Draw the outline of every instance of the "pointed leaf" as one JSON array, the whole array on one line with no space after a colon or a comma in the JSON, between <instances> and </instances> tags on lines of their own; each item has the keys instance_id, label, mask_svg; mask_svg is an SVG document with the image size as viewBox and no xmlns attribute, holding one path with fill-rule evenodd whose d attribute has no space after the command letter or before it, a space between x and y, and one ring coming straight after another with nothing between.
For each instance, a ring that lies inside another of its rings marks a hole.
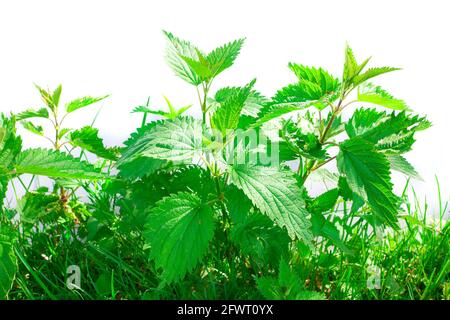
<instances>
[{"instance_id":1,"label":"pointed leaf","mask_svg":"<svg viewBox=\"0 0 450 320\"><path fill-rule=\"evenodd\" d=\"M230 233L231 240L236 244L245 255L248 255L253 262L263 269L270 265L276 268L276 264L282 256L287 256L290 239L286 232L276 225L270 218L256 210L252 210L253 206L251 202L242 191L233 186L229 186L225 191L226 205L233 224Z\"/></svg>"},{"instance_id":2,"label":"pointed leaf","mask_svg":"<svg viewBox=\"0 0 450 320\"><path fill-rule=\"evenodd\" d=\"M260 211L268 216L279 226L287 229L288 233L292 239L298 238L303 240L308 243L312 240L310 225L301 190L297 185L297 181L291 172L283 171L274 167L266 167L246 165L235 165L230 167L230 172L231 182L244 192L247 196Z\"/></svg>"},{"instance_id":3,"label":"pointed leaf","mask_svg":"<svg viewBox=\"0 0 450 320\"><path fill-rule=\"evenodd\" d=\"M11 169L16 156L21 152L22 146L22 141L20 136L16 136L16 130L14 118L7 118L2 114L0 114L0 172L7 172Z\"/></svg>"},{"instance_id":4,"label":"pointed leaf","mask_svg":"<svg viewBox=\"0 0 450 320\"><path fill-rule=\"evenodd\" d=\"M20 214L20 219L21 223L35 223L39 219L45 218L47 215L55 216L51 214L56 212L56 217L64 213L61 203L60 198L58 194L48 194L37 192L28 192L18 201L17 209Z\"/></svg>"},{"instance_id":5,"label":"pointed leaf","mask_svg":"<svg viewBox=\"0 0 450 320\"><path fill-rule=\"evenodd\" d=\"M195 86L199 85L202 81L200 77L196 73L186 62L183 58L185 57L194 60L194 61L198 59L197 50L190 42L180 39L176 37L171 33L164 31L163 32L168 41L166 53L166 58L167 62L174 72L178 76L189 83L195 85Z\"/></svg>"},{"instance_id":6,"label":"pointed leaf","mask_svg":"<svg viewBox=\"0 0 450 320\"><path fill-rule=\"evenodd\" d=\"M378 86L374 86L368 83L364 86L360 87L358 91L358 101L371 103L387 108L395 110L408 110L409 108L404 101L395 98L385 90Z\"/></svg>"},{"instance_id":7,"label":"pointed leaf","mask_svg":"<svg viewBox=\"0 0 450 320\"><path fill-rule=\"evenodd\" d=\"M307 81L302 81L295 84L291 84L277 91L274 97L272 98L274 106L297 106L301 107L305 105L309 106L313 105L320 109L325 108L327 104L335 99L336 95L333 93L328 94L323 92L320 85Z\"/></svg>"},{"instance_id":8,"label":"pointed leaf","mask_svg":"<svg viewBox=\"0 0 450 320\"><path fill-rule=\"evenodd\" d=\"M48 109L44 108L42 108L38 110L28 109L24 111L23 111L16 115L16 119L19 121L31 118L48 118L49 116Z\"/></svg>"},{"instance_id":9,"label":"pointed leaf","mask_svg":"<svg viewBox=\"0 0 450 320\"><path fill-rule=\"evenodd\" d=\"M377 67L373 68L369 68L366 72L357 75L352 79L352 83L355 87L356 86L370 79L383 74L394 71L401 70L400 68L388 67Z\"/></svg>"},{"instance_id":10,"label":"pointed leaf","mask_svg":"<svg viewBox=\"0 0 450 320\"><path fill-rule=\"evenodd\" d=\"M345 50L345 58L343 76L343 81L346 85L347 87L350 82L351 82L355 75L359 73L361 71L359 67L355 57L353 51L349 45L347 43Z\"/></svg>"},{"instance_id":11,"label":"pointed leaf","mask_svg":"<svg viewBox=\"0 0 450 320\"><path fill-rule=\"evenodd\" d=\"M289 113L302 110L308 108L314 104L310 101L297 104L275 105L268 105L261 109L260 113L258 115L258 119L252 123L251 127L258 127L269 121L279 118Z\"/></svg>"},{"instance_id":12,"label":"pointed leaf","mask_svg":"<svg viewBox=\"0 0 450 320\"><path fill-rule=\"evenodd\" d=\"M269 99L263 96L256 90L251 90L243 106L241 114L247 116L255 118L259 115L258 114L264 106L265 104L269 102ZM226 87L217 91L214 98L214 102L219 104L222 103L230 97L239 87Z\"/></svg>"},{"instance_id":13,"label":"pointed leaf","mask_svg":"<svg viewBox=\"0 0 450 320\"><path fill-rule=\"evenodd\" d=\"M340 151L337 157L337 164L340 173L346 176L349 185L352 191L363 197L371 208L376 217L387 224L398 229L397 222L398 198L392 193L393 186L390 177L390 164L383 154L376 152L374 144L357 137L340 143Z\"/></svg>"},{"instance_id":14,"label":"pointed leaf","mask_svg":"<svg viewBox=\"0 0 450 320\"><path fill-rule=\"evenodd\" d=\"M345 126L345 130L350 138L363 134L377 125L383 120L385 120L386 116L386 112L380 112L375 109L359 108L353 114Z\"/></svg>"},{"instance_id":15,"label":"pointed leaf","mask_svg":"<svg viewBox=\"0 0 450 320\"><path fill-rule=\"evenodd\" d=\"M39 125L36 125L31 122L27 121L22 121L22 126L27 130L31 132L40 136L44 136L44 134L43 127Z\"/></svg>"},{"instance_id":16,"label":"pointed leaf","mask_svg":"<svg viewBox=\"0 0 450 320\"><path fill-rule=\"evenodd\" d=\"M414 168L403 156L399 155L388 155L387 157L390 163L391 169L402 173L409 177L420 180L423 180Z\"/></svg>"},{"instance_id":17,"label":"pointed leaf","mask_svg":"<svg viewBox=\"0 0 450 320\"><path fill-rule=\"evenodd\" d=\"M213 115L211 121L212 127L220 130L224 134L227 129L237 129L239 122L239 118L246 101L250 93L255 81L252 81L246 86L242 88L237 87L232 90L229 90L228 95L220 104L220 106Z\"/></svg>"},{"instance_id":18,"label":"pointed leaf","mask_svg":"<svg viewBox=\"0 0 450 320\"><path fill-rule=\"evenodd\" d=\"M57 107L54 102L53 100L53 96L50 90L46 90L35 84L35 86L38 90L40 94L42 99L47 106L50 110L55 111Z\"/></svg>"},{"instance_id":19,"label":"pointed leaf","mask_svg":"<svg viewBox=\"0 0 450 320\"><path fill-rule=\"evenodd\" d=\"M80 160L62 152L43 149L37 148L39 149L29 149L22 152L17 156L15 170L17 174L32 174L46 176L54 178L90 179L101 179L105 177L89 163Z\"/></svg>"},{"instance_id":20,"label":"pointed leaf","mask_svg":"<svg viewBox=\"0 0 450 320\"><path fill-rule=\"evenodd\" d=\"M69 114L70 113L77 110L98 102L107 98L110 95L104 95L106 96L99 97L95 97L87 96L80 98L74 100L66 104L66 110Z\"/></svg>"},{"instance_id":21,"label":"pointed leaf","mask_svg":"<svg viewBox=\"0 0 450 320\"><path fill-rule=\"evenodd\" d=\"M74 131L70 134L70 144L75 147L79 147L88 151L96 155L105 159L112 160L116 160L117 158L113 151L108 149L104 147L103 141L98 135L98 129L93 128L88 126L86 126L81 129Z\"/></svg>"},{"instance_id":22,"label":"pointed leaf","mask_svg":"<svg viewBox=\"0 0 450 320\"><path fill-rule=\"evenodd\" d=\"M220 47L215 49L206 56L205 58L208 63L209 67L213 76L214 77L226 69L232 66L240 51L245 39L239 39L232 42L226 44Z\"/></svg>"},{"instance_id":23,"label":"pointed leaf","mask_svg":"<svg viewBox=\"0 0 450 320\"><path fill-rule=\"evenodd\" d=\"M293 63L289 63L289 67L296 75L300 82L309 82L319 86L321 90L322 96L338 91L340 86L339 80L334 77L322 68L317 68L300 65Z\"/></svg>"},{"instance_id":24,"label":"pointed leaf","mask_svg":"<svg viewBox=\"0 0 450 320\"><path fill-rule=\"evenodd\" d=\"M144 177L151 174L166 164L166 161L147 157L138 156L128 160L127 157L122 157L116 165L118 166L120 177L131 180ZM140 128L135 132L131 134L130 138L124 142L125 147L122 152L122 155L133 155L133 152L139 153L142 148L136 148L136 144L148 131L153 130L155 126L162 123L162 121L154 121ZM130 151L131 148L135 151Z\"/></svg>"},{"instance_id":25,"label":"pointed leaf","mask_svg":"<svg viewBox=\"0 0 450 320\"><path fill-rule=\"evenodd\" d=\"M156 261L156 266L163 269L162 277L168 284L181 278L195 267L206 253L210 242L214 234L214 216L210 207L202 204L200 198L192 194L186 193L178 193L165 198L158 202L151 211L147 219L145 237L147 245L151 247L150 254L150 258Z\"/></svg>"},{"instance_id":26,"label":"pointed leaf","mask_svg":"<svg viewBox=\"0 0 450 320\"><path fill-rule=\"evenodd\" d=\"M58 107L62 90L62 85L60 84L54 91L52 94L52 98L53 104L57 107Z\"/></svg>"},{"instance_id":27,"label":"pointed leaf","mask_svg":"<svg viewBox=\"0 0 450 320\"><path fill-rule=\"evenodd\" d=\"M130 161L139 157L148 157L156 159L175 161L191 160L202 151L202 122L191 117L181 117L173 120L166 120L159 122L137 139L135 143L124 151L122 157L119 161L120 164Z\"/></svg>"}]
</instances>

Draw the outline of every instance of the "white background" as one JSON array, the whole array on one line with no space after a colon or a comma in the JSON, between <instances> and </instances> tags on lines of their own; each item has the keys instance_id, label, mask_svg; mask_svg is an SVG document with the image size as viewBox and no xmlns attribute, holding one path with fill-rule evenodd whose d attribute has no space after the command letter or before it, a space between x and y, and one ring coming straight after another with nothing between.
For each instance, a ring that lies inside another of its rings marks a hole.
<instances>
[{"instance_id":1,"label":"white background","mask_svg":"<svg viewBox=\"0 0 450 320\"><path fill-rule=\"evenodd\" d=\"M383 0L363 1L237 1L233 0L213 1L152 1L78 0L74 1L50 0L0 0L0 112L19 111L32 107L43 107L33 83L52 88L63 83L62 103L82 95L112 95L105 103L96 125L109 146L121 143L140 122L140 116L129 114L133 107L145 103L147 96L152 96L152 106L164 107L162 95L166 95L178 106L196 103L195 89L174 76L164 61L165 42L161 30L165 29L182 38L187 38L206 51L231 40L241 37L248 38L235 66L221 74L213 90L225 85L241 85L256 77L256 88L269 97L279 88L295 80L286 66L289 61L323 67L338 76L342 73L343 51L346 41L350 44L359 60L373 55L372 65L402 67L403 71L389 74L377 81L398 97L403 99L418 113L428 116L435 126L418 135L414 151L406 155L426 181L414 183L421 199L427 196L430 203L436 203L435 173L440 179L444 196L450 195L450 179L448 137L450 108L448 94L450 90L450 51L449 38L450 22L448 1L387 1ZM88 124L100 106L95 106L78 112L67 125L75 127ZM27 145L45 145L45 141L27 134ZM397 189L405 180L398 178Z\"/></svg>"}]
</instances>

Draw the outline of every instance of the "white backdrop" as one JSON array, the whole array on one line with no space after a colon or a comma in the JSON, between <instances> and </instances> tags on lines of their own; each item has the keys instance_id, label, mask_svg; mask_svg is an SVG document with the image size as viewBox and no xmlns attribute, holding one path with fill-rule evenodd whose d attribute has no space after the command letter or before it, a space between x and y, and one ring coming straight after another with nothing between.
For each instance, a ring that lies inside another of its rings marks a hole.
<instances>
[{"instance_id":1,"label":"white backdrop","mask_svg":"<svg viewBox=\"0 0 450 320\"><path fill-rule=\"evenodd\" d=\"M112 94L105 102L96 124L109 146L122 142L141 120L139 116L129 114L133 107L144 103L149 95L153 106L165 106L162 94L167 95L177 106L196 103L195 89L174 76L163 60L165 43L161 30L165 29L182 38L188 39L207 51L235 38L247 37L246 43L234 67L224 72L215 84L216 89L224 85L241 85L256 77L256 88L269 97L279 88L295 79L286 66L289 61L323 67L336 75L341 75L345 42L351 44L358 59L373 56L372 65L401 67L405 70L387 75L376 82L407 102L415 111L428 116L435 126L417 136L416 150L406 155L426 181L414 183L422 198L427 196L430 203L436 203L435 173L440 179L444 196L450 195L450 178L448 138L450 107L447 96L450 84L449 5L447 0L407 1L332 1L242 1L199 1L77 0L73 1L61 0L0 0L0 112L18 111L42 105L33 83L52 88L63 83L63 102L79 96ZM80 110L67 124L74 126L87 125L100 106ZM27 146L45 145L45 141L26 133ZM405 179L399 179L396 187L400 187Z\"/></svg>"}]
</instances>

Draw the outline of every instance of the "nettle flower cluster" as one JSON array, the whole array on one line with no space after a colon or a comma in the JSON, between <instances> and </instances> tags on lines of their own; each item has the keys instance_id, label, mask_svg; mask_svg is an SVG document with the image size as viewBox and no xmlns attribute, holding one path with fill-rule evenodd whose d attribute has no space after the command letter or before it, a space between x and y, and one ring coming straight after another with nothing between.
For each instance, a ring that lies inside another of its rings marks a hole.
<instances>
[{"instance_id":1,"label":"nettle flower cluster","mask_svg":"<svg viewBox=\"0 0 450 320\"><path fill-rule=\"evenodd\" d=\"M144 246L160 273L162 283L167 284L180 279L197 265L212 247L222 243L224 257L231 250L240 250L254 265L278 263L287 268L282 259L293 242L302 242L312 247L317 238L326 238L345 250L345 244L340 237L340 224L328 214L336 206L349 204L362 223L374 227L398 228L401 199L394 194L390 176L393 169L416 179L418 174L402 154L411 150L416 132L427 128L431 124L423 118L413 114L406 104L371 82L376 77L398 69L389 67L368 67L369 59L357 61L350 47L346 47L342 76L338 78L323 69L292 63L288 65L295 78L294 82L278 90L272 98L265 97L255 89L256 81L251 79L246 85L213 89L214 79L234 64L244 42L242 38L205 53L191 43L164 32L168 42L167 61L174 73L196 89L202 119L184 115L191 106L176 109L167 99L169 111L153 110L147 105L138 107L133 111L143 114L142 126L119 148L106 148L98 135L98 130L89 126L76 130L62 128L65 115L59 116L60 87L53 91L38 89L46 105L43 109L26 111L10 117L2 116L0 134L0 196L3 201L8 183L24 174L41 175L55 179L55 190L29 190L20 208L23 220L34 223L55 210L36 214L36 203L48 208L58 207L57 217L75 217L82 221L85 208L75 197L75 191L88 185L94 185L114 195L114 208L121 216L128 216L143 234ZM42 127L31 121L37 118L44 118L52 123L54 131L50 140L54 150L37 149L21 150L21 139L16 135L15 123L20 122L25 129L45 137ZM333 181L333 188L315 198L309 196L303 184L313 174L325 175ZM67 114L105 98L86 97L67 103L65 110ZM13 243L14 231L6 222L1 225L2 237ZM96 154L101 161L94 166L81 159L86 152ZM139 199L121 206L132 193L139 194ZM148 122L148 114L156 115L162 119ZM343 111L351 113L343 120ZM332 167L333 162L337 170L326 170Z\"/></svg>"}]
</instances>

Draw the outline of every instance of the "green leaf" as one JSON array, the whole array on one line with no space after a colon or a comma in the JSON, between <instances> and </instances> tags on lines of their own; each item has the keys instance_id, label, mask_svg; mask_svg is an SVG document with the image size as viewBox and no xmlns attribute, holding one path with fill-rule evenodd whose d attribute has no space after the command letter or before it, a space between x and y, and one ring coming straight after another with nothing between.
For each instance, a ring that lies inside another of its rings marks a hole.
<instances>
[{"instance_id":1,"label":"green leaf","mask_svg":"<svg viewBox=\"0 0 450 320\"><path fill-rule=\"evenodd\" d=\"M387 108L395 110L409 110L409 108L404 101L395 98L385 90L378 86L374 86L368 83L366 85L359 87L358 94L358 101L371 103Z\"/></svg>"},{"instance_id":2,"label":"green leaf","mask_svg":"<svg viewBox=\"0 0 450 320\"><path fill-rule=\"evenodd\" d=\"M359 73L360 72L360 68L357 62L352 49L351 48L348 44L346 44L345 53L345 58L343 76L343 81L346 86L351 82L355 75Z\"/></svg>"},{"instance_id":3,"label":"green leaf","mask_svg":"<svg viewBox=\"0 0 450 320\"><path fill-rule=\"evenodd\" d=\"M215 49L206 56L205 59L211 72L214 78L216 76L226 69L232 66L240 51L245 39L239 39L232 42L226 44L220 47Z\"/></svg>"},{"instance_id":4,"label":"green leaf","mask_svg":"<svg viewBox=\"0 0 450 320\"><path fill-rule=\"evenodd\" d=\"M17 237L15 230L11 227L7 225L0 225L0 300L7 299L8 294L12 287L15 279L15 276L18 271L18 265L16 256L14 252L14 245L16 241Z\"/></svg>"},{"instance_id":5,"label":"green leaf","mask_svg":"<svg viewBox=\"0 0 450 320\"><path fill-rule=\"evenodd\" d=\"M388 155L387 157L390 163L391 169L402 173L409 177L420 180L423 180L414 168L403 156L399 155Z\"/></svg>"},{"instance_id":6,"label":"green leaf","mask_svg":"<svg viewBox=\"0 0 450 320\"><path fill-rule=\"evenodd\" d=\"M169 118L172 119L176 118L177 114L176 110L173 106L169 99L165 96L164 97L164 98L169 109Z\"/></svg>"},{"instance_id":7,"label":"green leaf","mask_svg":"<svg viewBox=\"0 0 450 320\"><path fill-rule=\"evenodd\" d=\"M58 107L59 105L60 98L62 90L62 85L60 84L54 91L52 94L52 100L55 106Z\"/></svg>"},{"instance_id":8,"label":"green leaf","mask_svg":"<svg viewBox=\"0 0 450 320\"><path fill-rule=\"evenodd\" d=\"M230 235L231 240L239 247L243 254L248 255L251 260L263 270L269 265L276 267L273 263L279 261L282 256L287 258L288 252L288 246L291 241L286 232L277 226L266 216L257 211L252 210L253 206L251 202L242 191L233 186L229 186L225 191L226 205L232 221L232 225Z\"/></svg>"},{"instance_id":9,"label":"green leaf","mask_svg":"<svg viewBox=\"0 0 450 320\"><path fill-rule=\"evenodd\" d=\"M308 243L312 240L310 228L310 224L301 191L293 174L289 171L283 171L278 168L244 165L232 165L230 169L231 182L244 192L256 207L270 218L279 226L287 229L289 236L293 239L298 238L303 240Z\"/></svg>"},{"instance_id":10,"label":"green leaf","mask_svg":"<svg viewBox=\"0 0 450 320\"><path fill-rule=\"evenodd\" d=\"M16 158L15 172L18 174L32 174L46 176L54 178L90 179L101 179L105 177L98 170L88 163L80 160L62 152L49 150L39 148L37 149L29 149L22 152Z\"/></svg>"},{"instance_id":11,"label":"green leaf","mask_svg":"<svg viewBox=\"0 0 450 320\"><path fill-rule=\"evenodd\" d=\"M340 85L339 80L331 75L326 71L321 68L317 68L300 65L293 63L289 63L289 67L296 75L299 80L299 84L305 86L307 90L309 87L313 88L314 92L311 92L311 100L320 100L324 97L328 97L326 102L332 102L338 97L339 93ZM327 104L320 103L315 105L320 109L326 108ZM317 87L320 90L316 91Z\"/></svg>"},{"instance_id":12,"label":"green leaf","mask_svg":"<svg viewBox=\"0 0 450 320\"><path fill-rule=\"evenodd\" d=\"M235 129L238 127L240 115L247 99L255 82L255 79L246 86L242 88L237 87L232 89L228 90L228 96L222 99L222 102L220 102L220 106L213 115L211 119L211 123L212 127L217 129L221 131L225 135L227 129Z\"/></svg>"},{"instance_id":13,"label":"green leaf","mask_svg":"<svg viewBox=\"0 0 450 320\"><path fill-rule=\"evenodd\" d=\"M356 75L353 79L352 82L354 86L357 86L362 83L370 79L383 74L394 71L401 70L400 68L388 67L374 67L376 68L371 68L367 69L367 71L361 74Z\"/></svg>"},{"instance_id":14,"label":"green leaf","mask_svg":"<svg viewBox=\"0 0 450 320\"><path fill-rule=\"evenodd\" d=\"M133 113L144 113L159 112L159 115L165 115L166 113L162 111L154 111L149 108L150 107L144 106L137 106L130 112Z\"/></svg>"},{"instance_id":15,"label":"green leaf","mask_svg":"<svg viewBox=\"0 0 450 320\"><path fill-rule=\"evenodd\" d=\"M55 112L57 108L59 103L59 99L61 91L61 85L57 87L57 89L53 92L49 91L51 90L46 90L35 84L35 86L38 90L40 94L42 99L47 106L51 111Z\"/></svg>"},{"instance_id":16,"label":"green leaf","mask_svg":"<svg viewBox=\"0 0 450 320\"><path fill-rule=\"evenodd\" d=\"M392 193L393 186L390 177L390 165L387 159L383 154L376 152L374 145L366 140L357 137L340 143L340 151L337 157L337 164L340 173L346 176L350 188L364 199L371 208L376 217L383 222L397 229L398 198Z\"/></svg>"},{"instance_id":17,"label":"green leaf","mask_svg":"<svg viewBox=\"0 0 450 320\"><path fill-rule=\"evenodd\" d=\"M149 175L162 168L167 162L163 160L145 157L140 157L125 163L121 163L118 167L119 171L120 169L119 176L122 178L129 180L133 180L145 177Z\"/></svg>"},{"instance_id":18,"label":"green leaf","mask_svg":"<svg viewBox=\"0 0 450 320\"><path fill-rule=\"evenodd\" d=\"M386 67L382 67L370 68L365 72L361 73L371 58L366 59L362 64L358 64L352 50L347 43L345 51L345 59L343 76L344 90L351 89L368 80L382 74L394 71L399 70L399 68Z\"/></svg>"},{"instance_id":19,"label":"green leaf","mask_svg":"<svg viewBox=\"0 0 450 320\"><path fill-rule=\"evenodd\" d=\"M61 140L63 137L66 137L64 136L73 130L69 128L63 128L59 131L58 138L59 139Z\"/></svg>"},{"instance_id":20,"label":"green leaf","mask_svg":"<svg viewBox=\"0 0 450 320\"><path fill-rule=\"evenodd\" d=\"M9 169L12 169L12 164L16 156L21 152L22 146L22 141L20 136L16 136L16 129L14 117L13 119L7 118L2 114L0 114L0 171L9 171Z\"/></svg>"},{"instance_id":21,"label":"green leaf","mask_svg":"<svg viewBox=\"0 0 450 320\"><path fill-rule=\"evenodd\" d=\"M172 119L172 120L180 116L189 109L192 105L188 105L180 108L178 110L174 108L172 104L167 97L163 96L168 106L170 112L166 112L161 110L151 110L149 107L145 106L139 106L133 109L132 113L148 113L163 117L168 119Z\"/></svg>"},{"instance_id":22,"label":"green leaf","mask_svg":"<svg viewBox=\"0 0 450 320\"><path fill-rule=\"evenodd\" d=\"M319 140L319 137L314 133L306 128L302 128L301 123L295 123L290 120L283 122L283 127L281 132L283 138L289 145L294 152L298 155L306 158L313 159L324 159L327 155L326 151L323 147Z\"/></svg>"},{"instance_id":23,"label":"green leaf","mask_svg":"<svg viewBox=\"0 0 450 320\"><path fill-rule=\"evenodd\" d=\"M110 95L104 95L106 96L99 97L95 97L87 96L80 98L78 98L66 104L66 110L69 114L70 113L77 110L106 99Z\"/></svg>"},{"instance_id":24,"label":"green leaf","mask_svg":"<svg viewBox=\"0 0 450 320\"><path fill-rule=\"evenodd\" d=\"M355 111L345 126L345 129L349 137L352 138L363 134L374 127L380 122L386 118L386 112L380 112L375 109L360 108Z\"/></svg>"},{"instance_id":25,"label":"green leaf","mask_svg":"<svg viewBox=\"0 0 450 320\"><path fill-rule=\"evenodd\" d=\"M257 117L260 111L270 100L263 96L256 90L251 90L248 95L244 103L241 114L247 116L255 118ZM215 102L219 104L224 103L228 98L234 94L240 89L243 89L239 87L226 87L217 91L214 98Z\"/></svg>"},{"instance_id":26,"label":"green leaf","mask_svg":"<svg viewBox=\"0 0 450 320\"><path fill-rule=\"evenodd\" d=\"M282 116L295 111L299 111L307 108L311 106L311 102L306 102L302 104L292 105L289 104L281 106L279 105L270 105L263 108L258 115L258 119L250 126L257 127L261 126L267 122L278 118Z\"/></svg>"},{"instance_id":27,"label":"green leaf","mask_svg":"<svg viewBox=\"0 0 450 320\"><path fill-rule=\"evenodd\" d=\"M246 101L242 110L242 115L253 117L257 117L259 112L269 100L258 92L259 91L252 90L248 96Z\"/></svg>"},{"instance_id":28,"label":"green leaf","mask_svg":"<svg viewBox=\"0 0 450 320\"><path fill-rule=\"evenodd\" d=\"M356 193L351 190L345 177L343 176L339 176L338 180L339 194L345 201L352 201L352 206L350 212L352 213L356 213L364 204L364 199L363 199Z\"/></svg>"},{"instance_id":29,"label":"green leaf","mask_svg":"<svg viewBox=\"0 0 450 320\"><path fill-rule=\"evenodd\" d=\"M171 33L164 31L163 32L168 41L166 53L166 58L167 62L174 72L178 76L189 83L195 85L195 86L199 85L202 81L200 77L196 73L186 62L183 58L186 57L194 60L198 60L197 49L190 42L180 39L176 37Z\"/></svg>"},{"instance_id":30,"label":"green leaf","mask_svg":"<svg viewBox=\"0 0 450 320\"><path fill-rule=\"evenodd\" d=\"M171 176L163 179L166 181L162 183L162 187L170 193L188 192L196 195L204 202L217 198L216 181L211 177L211 173L208 170L196 165L183 165L172 169L168 174Z\"/></svg>"},{"instance_id":31,"label":"green leaf","mask_svg":"<svg viewBox=\"0 0 450 320\"><path fill-rule=\"evenodd\" d=\"M405 153L411 150L413 145L415 141L414 136L415 131L408 131L397 134L394 134L383 139L379 141L376 145L376 149L383 153L387 155L397 155Z\"/></svg>"},{"instance_id":32,"label":"green leaf","mask_svg":"<svg viewBox=\"0 0 450 320\"><path fill-rule=\"evenodd\" d=\"M397 114L394 112L387 114L384 112L379 112L373 109L360 109L355 111L354 115L349 120L345 128L350 138L358 136L376 145L376 149L388 154L397 154L406 152L410 150L413 143L415 142L414 135L416 131L422 130L430 125L427 120L416 115L411 115L403 111Z\"/></svg>"},{"instance_id":33,"label":"green leaf","mask_svg":"<svg viewBox=\"0 0 450 320\"><path fill-rule=\"evenodd\" d=\"M336 246L348 254L352 254L353 252L344 242L341 238L339 231L335 225L324 217L321 213L313 213L311 220L312 225L312 229L314 236L319 237L323 237L330 240L332 244Z\"/></svg>"},{"instance_id":34,"label":"green leaf","mask_svg":"<svg viewBox=\"0 0 450 320\"><path fill-rule=\"evenodd\" d=\"M258 289L265 298L271 300L324 300L325 298L323 294L318 292L310 291L305 290L304 286L301 282L298 274L292 270L288 263L287 264L282 258L280 261L278 278L268 277L261 277L256 279Z\"/></svg>"},{"instance_id":35,"label":"green leaf","mask_svg":"<svg viewBox=\"0 0 450 320\"><path fill-rule=\"evenodd\" d=\"M181 55L181 57L193 72L199 77L201 81L209 82L224 70L232 66L239 53L245 39L239 39L224 45L215 49L206 56L197 49L195 49L198 57L194 57L191 55L185 56Z\"/></svg>"},{"instance_id":36,"label":"green leaf","mask_svg":"<svg viewBox=\"0 0 450 320\"><path fill-rule=\"evenodd\" d=\"M146 106L137 106L139 107L135 107L132 111L132 113L148 113L163 117L168 118L169 118L169 113L166 112L161 110L152 110L150 109Z\"/></svg>"},{"instance_id":37,"label":"green leaf","mask_svg":"<svg viewBox=\"0 0 450 320\"><path fill-rule=\"evenodd\" d=\"M310 206L308 208L310 212L323 213L328 211L332 209L336 203L339 195L339 190L335 188L330 190L329 190L314 199Z\"/></svg>"},{"instance_id":38,"label":"green leaf","mask_svg":"<svg viewBox=\"0 0 450 320\"><path fill-rule=\"evenodd\" d=\"M7 189L9 180L7 175L4 174L2 169L0 169L0 213L2 212L3 206L3 202L6 196Z\"/></svg>"},{"instance_id":39,"label":"green leaf","mask_svg":"<svg viewBox=\"0 0 450 320\"><path fill-rule=\"evenodd\" d=\"M323 109L327 104L330 101L334 100L334 94L323 94L322 90L319 85L309 82L304 81L295 84L291 84L277 91L276 95L272 98L273 102L272 105L281 107L286 106L296 106L300 108L308 107L313 105L318 107L319 109Z\"/></svg>"},{"instance_id":40,"label":"green leaf","mask_svg":"<svg viewBox=\"0 0 450 320\"><path fill-rule=\"evenodd\" d=\"M160 121L138 138L135 143L124 151L122 157L119 161L119 164L133 160L139 157L148 157L156 159L175 161L191 160L202 151L202 122L191 117L181 117L173 120Z\"/></svg>"},{"instance_id":41,"label":"green leaf","mask_svg":"<svg viewBox=\"0 0 450 320\"><path fill-rule=\"evenodd\" d=\"M213 79L214 75L212 71L209 67L208 63L205 59L205 58L201 52L197 50L197 53L199 60L195 60L189 57L182 56L182 58L191 69L199 78L202 82L209 81Z\"/></svg>"},{"instance_id":42,"label":"green leaf","mask_svg":"<svg viewBox=\"0 0 450 320\"><path fill-rule=\"evenodd\" d=\"M75 147L79 147L88 151L102 158L115 161L117 157L112 150L105 148L103 141L98 135L98 129L93 128L89 126L86 126L81 129L71 132L70 137L70 144Z\"/></svg>"},{"instance_id":43,"label":"green leaf","mask_svg":"<svg viewBox=\"0 0 450 320\"><path fill-rule=\"evenodd\" d=\"M44 108L42 108L38 110L28 109L24 111L23 111L16 115L16 119L19 121L31 118L49 118L49 116L48 109Z\"/></svg>"},{"instance_id":44,"label":"green leaf","mask_svg":"<svg viewBox=\"0 0 450 320\"><path fill-rule=\"evenodd\" d=\"M181 115L192 107L192 105L187 105L183 107L182 107L177 110L176 109L176 114L175 114L170 118L173 119L176 117L182 116Z\"/></svg>"},{"instance_id":45,"label":"green leaf","mask_svg":"<svg viewBox=\"0 0 450 320\"><path fill-rule=\"evenodd\" d=\"M352 252L344 243L341 239L339 231L335 225L324 216L324 213L331 211L334 207L337 201L340 194L340 189L335 188L325 192L314 199L308 205L308 211L311 212L311 217L312 231L315 237L323 237L330 240L333 244L338 247L346 253L351 254ZM348 192L352 198L352 192L348 188Z\"/></svg>"},{"instance_id":46,"label":"green leaf","mask_svg":"<svg viewBox=\"0 0 450 320\"><path fill-rule=\"evenodd\" d=\"M424 118L420 118L418 115L412 116L403 111L398 114L392 113L384 118L378 124L367 130L359 136L362 138L376 144L377 149L385 151L390 151L388 150L403 152L409 151L414 141L413 135L417 129L427 124L429 122Z\"/></svg>"},{"instance_id":47,"label":"green leaf","mask_svg":"<svg viewBox=\"0 0 450 320\"><path fill-rule=\"evenodd\" d=\"M39 125L36 125L31 122L27 121L22 121L22 126L27 130L35 134L40 136L44 136L44 134L43 127Z\"/></svg>"},{"instance_id":48,"label":"green leaf","mask_svg":"<svg viewBox=\"0 0 450 320\"><path fill-rule=\"evenodd\" d=\"M142 148L137 148L136 143L149 131L154 130L155 126L162 123L162 121L156 121L149 123L142 127L137 129L137 131L131 134L129 139L123 143L126 147L122 150L122 155L131 155L131 157L126 156L122 156L116 164L119 170L119 176L126 179L133 180L138 178L142 178L151 174L162 167L167 162L163 160L140 156L134 157L134 153L139 153ZM130 151L132 149L135 151Z\"/></svg>"},{"instance_id":49,"label":"green leaf","mask_svg":"<svg viewBox=\"0 0 450 320\"><path fill-rule=\"evenodd\" d=\"M20 214L21 222L34 223L38 220L52 213L56 213L56 217L64 213L59 196L56 194L48 194L37 192L28 192L18 203L17 208Z\"/></svg>"},{"instance_id":50,"label":"green leaf","mask_svg":"<svg viewBox=\"0 0 450 320\"><path fill-rule=\"evenodd\" d=\"M208 250L209 243L212 239L214 234L214 216L210 207L203 204L197 196L187 193L178 193L165 198L158 202L155 208L152 209L147 219L145 236L147 245L151 247L150 254L150 258L154 260L157 267L163 269L162 278L167 284L180 279L197 265Z\"/></svg>"},{"instance_id":51,"label":"green leaf","mask_svg":"<svg viewBox=\"0 0 450 320\"><path fill-rule=\"evenodd\" d=\"M172 104L169 99L165 96L164 97L164 98L166 102L169 109L169 113L166 113L164 116L167 118L172 120L180 116L189 109L193 105L188 105L180 108L180 109L177 110Z\"/></svg>"}]
</instances>

